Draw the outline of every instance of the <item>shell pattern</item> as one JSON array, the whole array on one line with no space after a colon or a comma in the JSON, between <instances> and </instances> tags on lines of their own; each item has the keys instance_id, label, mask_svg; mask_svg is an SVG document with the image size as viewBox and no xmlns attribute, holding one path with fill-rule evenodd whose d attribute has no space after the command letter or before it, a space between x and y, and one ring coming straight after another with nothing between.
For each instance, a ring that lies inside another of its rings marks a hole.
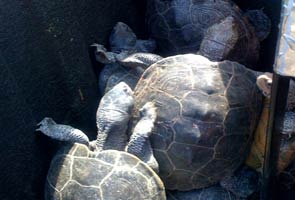
<instances>
[{"instance_id":1,"label":"shell pattern","mask_svg":"<svg viewBox=\"0 0 295 200\"><path fill-rule=\"evenodd\" d=\"M160 200L166 199L164 186L162 182L152 169L134 155L122 151L112 150L107 150L96 153L89 151L88 146L76 143L72 146L66 146L58 152L52 161L47 178L45 192L46 190L45 198L48 200L56 200L69 199L73 200L90 199L110 200L127 199L142 199L147 200L151 199Z\"/></svg>"},{"instance_id":2,"label":"shell pattern","mask_svg":"<svg viewBox=\"0 0 295 200\"><path fill-rule=\"evenodd\" d=\"M253 28L246 17L244 17L242 12L235 3L229 0L192 0L188 1L178 0L148 0L147 17L147 24L151 37L155 39L158 45L159 51L163 56L185 53L195 53L199 50L202 40L205 46L214 46L218 49L231 49L226 59L236 61L242 64L247 64L250 66L258 60L259 54L259 41ZM209 28L229 18L231 18L230 23L220 27L218 27L218 34L214 33L214 37L209 40L204 37ZM206 54L215 56L214 49L208 48L202 55L206 56ZM233 41L229 42L226 37L231 34L237 39L232 45ZM225 41L225 43L221 43L220 41ZM217 47L221 45L226 47Z\"/></svg>"},{"instance_id":3,"label":"shell pattern","mask_svg":"<svg viewBox=\"0 0 295 200\"><path fill-rule=\"evenodd\" d=\"M147 101L151 101L156 104L158 116L153 134L151 136L151 142L154 150L154 154L159 164L161 177L167 189L188 190L206 187L214 184L237 169L245 159L252 141L252 134L256 126L262 106L262 95L256 86L256 77L250 70L235 62L226 61L222 62L212 62L204 57L192 54L186 54L166 58L150 66L144 73L134 90L135 102L135 108L133 114L133 124L137 121L139 114L138 109Z\"/></svg>"}]
</instances>

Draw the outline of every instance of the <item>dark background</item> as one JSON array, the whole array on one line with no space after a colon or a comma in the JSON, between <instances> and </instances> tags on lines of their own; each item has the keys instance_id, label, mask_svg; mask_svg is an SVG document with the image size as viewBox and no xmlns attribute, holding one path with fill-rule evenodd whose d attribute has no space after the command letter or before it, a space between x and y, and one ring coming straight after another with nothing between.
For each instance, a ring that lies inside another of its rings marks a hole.
<instances>
[{"instance_id":1,"label":"dark background","mask_svg":"<svg viewBox=\"0 0 295 200\"><path fill-rule=\"evenodd\" d=\"M38 200L43 199L43 190L46 174L49 166L50 160L56 149L56 142L34 132L37 123L46 116L54 118L59 123L69 124L84 131L93 139L96 135L95 114L99 100L96 71L97 64L91 58L91 50L88 46L94 42L106 44L111 30L117 21L121 21L127 23L141 39L147 36L144 25L144 19L145 1L140 0L43 0L0 0L0 149L0 200L7 200ZM265 12L273 19L273 29L271 35L262 45L261 69L271 71L273 62L277 32L277 25L279 21L280 1L274 0L259 0L243 1L236 1L244 10L250 8L264 8Z\"/></svg>"},{"instance_id":2,"label":"dark background","mask_svg":"<svg viewBox=\"0 0 295 200\"><path fill-rule=\"evenodd\" d=\"M130 25L133 30L141 36L144 31L144 4L139 4L137 0L35 0L0 0L0 192L0 200L38 200L43 199L43 191L46 175L51 157L55 150L55 142L34 132L37 123L46 116L52 117L56 122L69 124L84 131L92 138L96 136L95 115L99 100L97 84L97 80L89 58L88 46L96 41L100 43L106 44L111 30L117 21L122 21Z\"/></svg>"}]
</instances>

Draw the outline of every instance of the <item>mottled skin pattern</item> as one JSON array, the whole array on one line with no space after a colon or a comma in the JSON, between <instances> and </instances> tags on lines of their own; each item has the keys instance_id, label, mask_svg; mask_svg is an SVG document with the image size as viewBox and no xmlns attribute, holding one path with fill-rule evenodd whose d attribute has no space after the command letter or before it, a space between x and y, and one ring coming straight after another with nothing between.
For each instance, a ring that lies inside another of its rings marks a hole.
<instances>
[{"instance_id":1,"label":"mottled skin pattern","mask_svg":"<svg viewBox=\"0 0 295 200\"><path fill-rule=\"evenodd\" d=\"M248 152L252 139L252 134L258 120L262 104L262 95L256 86L256 75L238 63L226 61L218 63L210 61L204 57L192 54L186 54L166 58L152 65L145 71L134 90L135 104L132 123L136 123L139 116L138 111L147 100L155 103L158 115L155 126L154 132L151 136L151 143L160 168L160 176L164 182L167 189L188 190L206 187L214 184L237 169L244 160Z\"/></svg>"},{"instance_id":2,"label":"mottled skin pattern","mask_svg":"<svg viewBox=\"0 0 295 200\"><path fill-rule=\"evenodd\" d=\"M40 131L44 133L46 135L52 138L63 141L67 141L71 140L71 142L75 142L87 145L88 147L89 143L89 140L85 133L84 133L80 130L67 125L58 124L51 118L45 118L39 123L38 124L40 127L36 129L36 131ZM51 134L54 132L56 134ZM64 134L66 132L69 134Z\"/></svg>"},{"instance_id":3,"label":"mottled skin pattern","mask_svg":"<svg viewBox=\"0 0 295 200\"><path fill-rule=\"evenodd\" d=\"M128 138L126 133L127 127L133 107L134 103L133 92L128 85L122 82L117 85L105 95L104 95L99 104L96 115L97 132L97 136L96 145L98 151L109 149L124 150L127 143Z\"/></svg>"},{"instance_id":4,"label":"mottled skin pattern","mask_svg":"<svg viewBox=\"0 0 295 200\"><path fill-rule=\"evenodd\" d=\"M215 60L221 60L226 59L235 61L252 67L257 62L259 55L259 39L254 32L254 28L249 22L247 18L237 6L231 0L190 0L186 1L180 0L148 0L147 15L147 24L151 37L155 39L159 48L159 53L164 56L185 53L196 52L200 50L199 54L206 56L210 59ZM231 18L230 22L222 23L229 17Z\"/></svg>"}]
</instances>

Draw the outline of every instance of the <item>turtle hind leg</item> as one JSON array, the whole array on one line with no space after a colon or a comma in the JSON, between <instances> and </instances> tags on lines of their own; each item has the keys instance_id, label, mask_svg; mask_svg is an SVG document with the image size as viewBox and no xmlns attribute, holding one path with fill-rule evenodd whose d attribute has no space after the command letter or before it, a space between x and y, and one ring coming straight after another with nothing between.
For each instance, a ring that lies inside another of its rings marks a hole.
<instances>
[{"instance_id":1,"label":"turtle hind leg","mask_svg":"<svg viewBox=\"0 0 295 200\"><path fill-rule=\"evenodd\" d=\"M126 148L126 151L134 155L135 155L151 167L155 172L159 172L159 167L157 162L153 154L153 151L150 142L149 137L152 133L152 131L154 127L154 123L156 119L156 108L154 104L150 102L148 102L140 109L140 113L141 117L140 119L134 128L134 129L129 142Z\"/></svg>"},{"instance_id":2,"label":"turtle hind leg","mask_svg":"<svg viewBox=\"0 0 295 200\"><path fill-rule=\"evenodd\" d=\"M37 125L41 126L35 130L39 131L48 136L51 138L61 141L67 141L65 142L75 143L75 142L87 145L88 147L89 143L89 140L86 134L84 133L80 130L67 125L60 124L56 124L52 118L48 118L46 117Z\"/></svg>"}]
</instances>

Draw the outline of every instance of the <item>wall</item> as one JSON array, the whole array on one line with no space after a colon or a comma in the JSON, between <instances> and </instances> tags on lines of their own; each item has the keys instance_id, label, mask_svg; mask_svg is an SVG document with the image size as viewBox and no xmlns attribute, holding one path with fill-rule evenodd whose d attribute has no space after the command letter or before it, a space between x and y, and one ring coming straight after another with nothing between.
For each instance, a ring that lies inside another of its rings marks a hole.
<instances>
[{"instance_id":1,"label":"wall","mask_svg":"<svg viewBox=\"0 0 295 200\"><path fill-rule=\"evenodd\" d=\"M144 21L143 17L144 3L133 0L82 0L78 1L64 0L54 1L46 0L42 1L34 0L0 0L0 123L0 200L17 199L30 200L43 199L43 189L46 175L50 160L56 149L56 142L34 132L37 123L46 116L54 118L57 122L69 124L85 131L91 138L95 138L95 113L99 100L96 77L89 58L88 46L95 41L106 44L110 32L116 21L122 21L130 25L139 35L143 35Z\"/></svg>"}]
</instances>

